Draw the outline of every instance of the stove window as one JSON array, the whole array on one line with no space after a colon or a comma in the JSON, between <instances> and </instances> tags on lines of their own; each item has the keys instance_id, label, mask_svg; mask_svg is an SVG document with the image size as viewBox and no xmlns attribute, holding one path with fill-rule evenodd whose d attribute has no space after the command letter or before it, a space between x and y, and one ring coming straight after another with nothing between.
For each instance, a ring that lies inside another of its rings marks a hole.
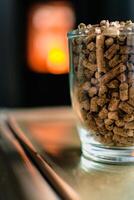
<instances>
[{"instance_id":1,"label":"stove window","mask_svg":"<svg viewBox=\"0 0 134 200\"><path fill-rule=\"evenodd\" d=\"M29 13L28 22L28 34L27 55L28 65L30 69L34 72L40 73L61 74L63 74L68 73L69 69L68 55L67 32L71 30L74 26L75 22L75 16L73 8L68 2L58 2L54 1L56 2L45 3L32 5Z\"/></svg>"}]
</instances>

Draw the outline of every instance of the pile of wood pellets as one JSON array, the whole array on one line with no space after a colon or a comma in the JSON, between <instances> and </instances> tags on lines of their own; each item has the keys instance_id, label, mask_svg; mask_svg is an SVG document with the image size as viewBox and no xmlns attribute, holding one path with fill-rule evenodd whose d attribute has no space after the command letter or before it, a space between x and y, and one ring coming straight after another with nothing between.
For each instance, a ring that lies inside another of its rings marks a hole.
<instances>
[{"instance_id":1,"label":"pile of wood pellets","mask_svg":"<svg viewBox=\"0 0 134 200\"><path fill-rule=\"evenodd\" d=\"M111 22L104 20L99 23L101 24L91 25L87 25L81 23L76 31L76 36L72 39L72 50L73 54L72 59L72 63L74 70L74 86L74 95L77 101L81 115L81 118L88 132L92 134L96 140L105 145L120 146L130 146L134 144L134 24L130 21L122 22L114 21L116 22Z\"/></svg>"}]
</instances>

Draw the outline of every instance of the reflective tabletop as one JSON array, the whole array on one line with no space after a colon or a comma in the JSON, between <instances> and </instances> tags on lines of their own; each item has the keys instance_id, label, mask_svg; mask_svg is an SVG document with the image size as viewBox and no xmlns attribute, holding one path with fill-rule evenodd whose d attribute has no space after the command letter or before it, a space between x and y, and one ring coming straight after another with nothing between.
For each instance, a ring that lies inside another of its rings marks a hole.
<instances>
[{"instance_id":1,"label":"reflective tabletop","mask_svg":"<svg viewBox=\"0 0 134 200\"><path fill-rule=\"evenodd\" d=\"M0 122L0 200L49 200L47 199L56 200L60 200L59 196L57 194L51 187L45 179L44 179L36 168L28 158L20 145L10 130L6 125L5 121L1 119Z\"/></svg>"},{"instance_id":2,"label":"reflective tabletop","mask_svg":"<svg viewBox=\"0 0 134 200\"><path fill-rule=\"evenodd\" d=\"M76 127L76 121L75 117L70 108L50 108L46 109L41 109L26 111L8 112L8 123L11 128L19 135L20 135L29 146L32 145L41 156L64 181L77 193L80 199L85 200L108 200L127 200L134 199L134 165L108 165L91 161L84 158L81 152L81 146L78 134Z\"/></svg>"}]
</instances>

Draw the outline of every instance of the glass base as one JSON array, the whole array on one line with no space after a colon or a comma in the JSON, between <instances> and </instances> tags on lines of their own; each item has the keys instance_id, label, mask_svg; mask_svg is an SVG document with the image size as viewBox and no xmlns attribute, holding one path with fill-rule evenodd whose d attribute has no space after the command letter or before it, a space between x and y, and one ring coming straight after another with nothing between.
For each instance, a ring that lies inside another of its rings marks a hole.
<instances>
[{"instance_id":1,"label":"glass base","mask_svg":"<svg viewBox=\"0 0 134 200\"><path fill-rule=\"evenodd\" d=\"M87 159L89 159L97 162L111 164L134 164L134 146L130 147L118 147L108 146L101 144L98 142L94 141L94 140L89 134L86 130L80 127L78 127L78 131L80 136L81 143L83 156Z\"/></svg>"}]
</instances>

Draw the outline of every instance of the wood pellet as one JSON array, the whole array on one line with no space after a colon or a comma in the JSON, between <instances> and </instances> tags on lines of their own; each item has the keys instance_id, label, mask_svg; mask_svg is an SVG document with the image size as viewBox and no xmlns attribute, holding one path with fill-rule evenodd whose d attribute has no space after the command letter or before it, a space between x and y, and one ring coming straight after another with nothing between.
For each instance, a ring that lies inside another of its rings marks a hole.
<instances>
[{"instance_id":1,"label":"wood pellet","mask_svg":"<svg viewBox=\"0 0 134 200\"><path fill-rule=\"evenodd\" d=\"M130 34L127 34L127 31L133 30L134 25L131 21L127 22L111 22L104 20L96 25L90 25L80 24L77 31L84 34L75 37L72 42L73 56L72 55L75 76L74 91L75 99L77 99L78 104L77 109L80 109L81 117L84 124L88 131L93 133L95 140L97 140L101 143L107 145L109 144L115 146L130 146L134 144L134 36ZM125 30L122 34L122 29Z\"/></svg>"}]
</instances>

